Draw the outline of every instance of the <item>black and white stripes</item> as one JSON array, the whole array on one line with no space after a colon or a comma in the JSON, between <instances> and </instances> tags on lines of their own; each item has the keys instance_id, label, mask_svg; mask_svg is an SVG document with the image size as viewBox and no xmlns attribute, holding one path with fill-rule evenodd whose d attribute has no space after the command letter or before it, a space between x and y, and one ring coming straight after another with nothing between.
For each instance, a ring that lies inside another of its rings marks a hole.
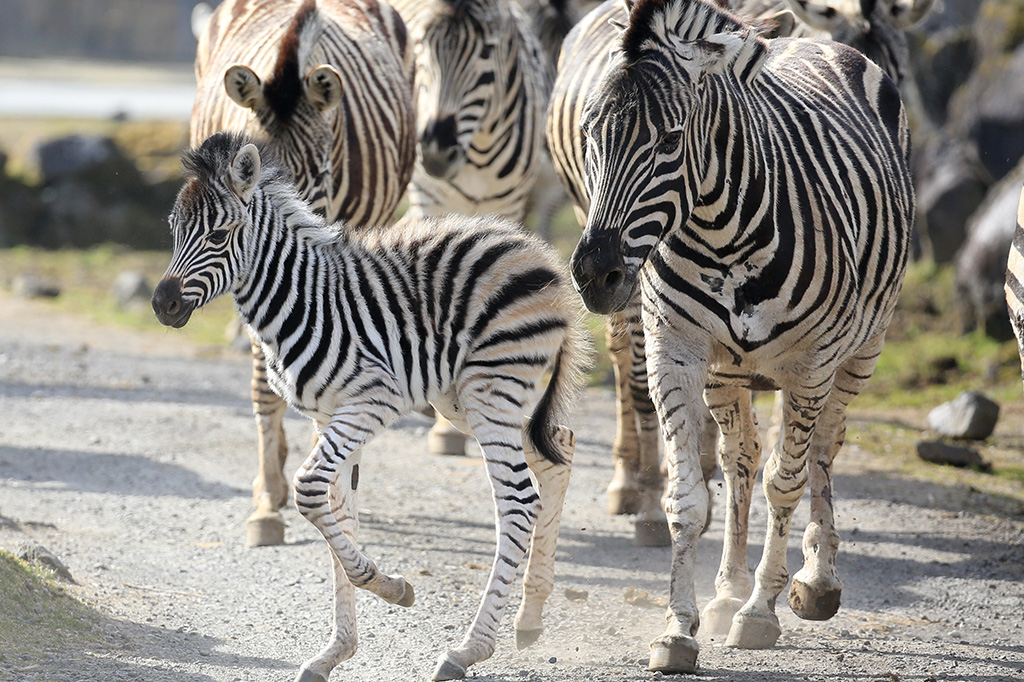
<instances>
[{"instance_id":1,"label":"black and white stripes","mask_svg":"<svg viewBox=\"0 0 1024 682\"><path fill-rule=\"evenodd\" d=\"M497 629L517 568L531 546L522 606L516 620L517 636L526 644L539 634L541 608L552 587L555 542L573 449L572 432L557 423L566 416L580 385L585 350L579 306L555 252L511 223L495 217L407 221L400 227L358 231L341 224L328 227L298 198L286 175L244 138L219 133L185 156L184 166L191 177L170 214L175 247L172 261L154 296L154 309L163 324L182 327L193 310L230 291L242 318L262 345L273 389L317 424L318 443L294 477L295 505L322 533L335 555L336 636L321 654L304 665L300 680L326 680L332 667L355 651L351 587L369 589L392 603L410 606L413 592L401 577L386 576L354 546L354 456L363 444L402 415L429 402L450 421L479 440L493 489L498 533L497 553L479 611L462 644L441 657L434 679L462 677L469 665L492 655ZM535 394L549 365L552 377L540 398Z\"/></svg>"},{"instance_id":2,"label":"black and white stripes","mask_svg":"<svg viewBox=\"0 0 1024 682\"><path fill-rule=\"evenodd\" d=\"M832 515L831 463L844 437L846 407L870 378L902 283L915 204L908 169L909 133L896 84L862 54L835 42L786 39L763 40L752 27L706 0L638 0L620 37L604 35L605 56L579 66L590 85L562 103L564 118L576 110L585 153L574 158L583 165L589 208L585 231L571 261L574 280L589 309L605 313L621 309L640 291L651 391L667 446L670 480L665 500L674 546L669 629L652 643L651 669L691 673L696 667L698 616L693 587L694 548L705 521L707 495L698 456L705 401L724 433L720 455L727 482L726 545L715 597L698 621L733 647L772 647L780 633L774 602L787 583L786 538L792 513L809 481L812 517L804 538L805 566L795 577L788 597L796 615L811 619L830 618L838 608L841 585L833 565L838 542ZM783 432L764 468L764 487L770 511L764 552L753 587L745 564L747 511L761 452L748 395L751 388L781 388Z\"/></svg>"},{"instance_id":3,"label":"black and white stripes","mask_svg":"<svg viewBox=\"0 0 1024 682\"><path fill-rule=\"evenodd\" d=\"M1024 376L1024 189L1023 188L1018 208L1017 221L1007 263L1005 293L1011 325L1018 342L1018 347L1022 365L1022 376Z\"/></svg>"}]
</instances>

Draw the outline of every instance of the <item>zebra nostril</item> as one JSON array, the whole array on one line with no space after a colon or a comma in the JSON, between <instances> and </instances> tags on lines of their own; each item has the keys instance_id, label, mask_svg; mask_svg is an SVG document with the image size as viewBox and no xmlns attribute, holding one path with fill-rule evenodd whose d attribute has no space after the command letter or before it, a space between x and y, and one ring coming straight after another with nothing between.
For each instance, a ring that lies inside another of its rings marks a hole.
<instances>
[{"instance_id":1,"label":"zebra nostril","mask_svg":"<svg viewBox=\"0 0 1024 682\"><path fill-rule=\"evenodd\" d=\"M618 289L624 279L624 274L622 269L616 268L607 273L604 278L604 290L607 292L612 292Z\"/></svg>"},{"instance_id":2,"label":"zebra nostril","mask_svg":"<svg viewBox=\"0 0 1024 682\"><path fill-rule=\"evenodd\" d=\"M181 303L177 300L170 300L165 302L164 308L166 313L170 315L174 315L180 312L181 308Z\"/></svg>"}]
</instances>

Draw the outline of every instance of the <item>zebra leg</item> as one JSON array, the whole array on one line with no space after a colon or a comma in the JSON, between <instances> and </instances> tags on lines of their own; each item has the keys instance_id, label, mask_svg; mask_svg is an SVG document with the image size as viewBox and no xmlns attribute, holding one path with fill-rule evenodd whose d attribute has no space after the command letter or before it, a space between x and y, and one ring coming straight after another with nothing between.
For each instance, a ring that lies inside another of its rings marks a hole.
<instances>
[{"instance_id":1,"label":"zebra leg","mask_svg":"<svg viewBox=\"0 0 1024 682\"><path fill-rule=\"evenodd\" d=\"M721 431L722 440L720 454L726 489L725 532L721 562L715 581L716 597L703 608L701 619L702 627L714 635L728 635L733 617L749 598L752 588L750 572L747 566L747 543L750 503L761 454L756 417L752 408L750 390L734 387L707 388L706 397L710 410Z\"/></svg>"},{"instance_id":2,"label":"zebra leg","mask_svg":"<svg viewBox=\"0 0 1024 682\"><path fill-rule=\"evenodd\" d=\"M469 666L491 656L495 650L497 630L507 603L512 582L523 559L541 508L540 499L531 481L523 449L522 420L518 415L526 401L522 385L500 382L492 375L480 385L487 385L486 394L476 395L470 391L460 391L460 402L464 408L467 422L481 446L491 485L496 514L498 543L491 570L480 606L471 625L459 647L441 655L433 675L433 680L463 679ZM499 409L488 403L495 400L495 384L500 384L502 399L513 404L513 409Z\"/></svg>"},{"instance_id":3,"label":"zebra leg","mask_svg":"<svg viewBox=\"0 0 1024 682\"><path fill-rule=\"evenodd\" d=\"M808 463L808 476L811 495L810 522L805 531L802 545L805 564L794 576L789 589L788 600L791 608L799 617L810 620L826 620L835 615L839 608L842 586L835 565L840 539L834 524L832 463L845 438L847 406L864 388L873 371L883 344L882 336L866 345L857 355L846 362L837 373L831 396L820 418L811 441Z\"/></svg>"},{"instance_id":4,"label":"zebra leg","mask_svg":"<svg viewBox=\"0 0 1024 682\"><path fill-rule=\"evenodd\" d=\"M726 642L727 646L749 649L772 648L782 632L775 611L776 600L788 581L786 558L788 532L793 513L801 497L807 481L806 455L816 422L828 399L835 374L818 375L807 385L784 389L783 432L764 467L763 488L768 504L768 526L761 560L756 570L754 590L747 602L735 616Z\"/></svg>"},{"instance_id":5,"label":"zebra leg","mask_svg":"<svg viewBox=\"0 0 1024 682\"><path fill-rule=\"evenodd\" d=\"M283 428L283 420L287 407L286 403L269 388L265 359L259 342L252 338L253 373L251 391L253 410L257 427L259 468L253 483L253 499L255 510L247 519L246 532L246 546L283 545L285 524L280 510L288 501L289 484L284 474L284 465L288 455L287 444Z\"/></svg>"},{"instance_id":6,"label":"zebra leg","mask_svg":"<svg viewBox=\"0 0 1024 682\"><path fill-rule=\"evenodd\" d=\"M648 670L675 673L694 673L697 668L698 644L695 637L699 623L694 586L696 547L706 521L707 492L699 457L702 423L706 409L701 398L706 380L706 362L694 353L685 353L687 340L674 337L662 341L647 334L648 365L651 378L651 392L665 437L668 481L664 502L672 538L672 556L669 605L666 617L668 624L666 631L652 642Z\"/></svg>"},{"instance_id":7,"label":"zebra leg","mask_svg":"<svg viewBox=\"0 0 1024 682\"><path fill-rule=\"evenodd\" d=\"M615 515L636 514L640 508L640 494L637 476L639 466L640 444L632 398L630 344L629 331L625 316L621 313L610 315L606 323L606 339L609 355L612 361L616 384L617 425L612 451L613 459L613 477L607 488L608 498L608 513Z\"/></svg>"},{"instance_id":8,"label":"zebra leg","mask_svg":"<svg viewBox=\"0 0 1024 682\"><path fill-rule=\"evenodd\" d=\"M355 606L355 589L348 577L339 559L332 552L334 595L334 625L330 641L316 656L303 664L295 682L327 682L330 673L339 663L352 657L357 650L358 641ZM358 531L358 512L357 495L361 451L356 450L338 468L337 484L330 488L329 499L331 512L349 541L355 544Z\"/></svg>"},{"instance_id":9,"label":"zebra leg","mask_svg":"<svg viewBox=\"0 0 1024 682\"><path fill-rule=\"evenodd\" d=\"M531 540L529 556L523 582L523 598L515 620L516 646L521 649L536 642L542 631L542 608L554 587L554 560L565 495L569 484L575 441L573 431L563 426L554 426L555 440L566 463L561 465L555 464L539 456L529 441L524 439L526 461L537 481L541 502L541 508Z\"/></svg>"},{"instance_id":10,"label":"zebra leg","mask_svg":"<svg viewBox=\"0 0 1024 682\"><path fill-rule=\"evenodd\" d=\"M414 601L414 591L402 576L389 576L381 572L372 560L361 553L344 529L342 512L355 516L355 501L348 499L353 480L358 484L355 465L359 459L349 461L365 443L395 420L397 412L382 412L381 403L354 405L336 413L322 431L316 447L295 474L293 481L296 507L321 533L330 547L333 557L351 585L373 592L390 603L411 607ZM341 658L334 658L348 648L344 640L345 632L337 630L338 623L347 623L347 602L344 597L345 586L336 578L336 610L340 593L342 611L335 614L336 630L329 645L319 656L304 663L298 680L323 682ZM343 474L348 478L339 480Z\"/></svg>"}]
</instances>

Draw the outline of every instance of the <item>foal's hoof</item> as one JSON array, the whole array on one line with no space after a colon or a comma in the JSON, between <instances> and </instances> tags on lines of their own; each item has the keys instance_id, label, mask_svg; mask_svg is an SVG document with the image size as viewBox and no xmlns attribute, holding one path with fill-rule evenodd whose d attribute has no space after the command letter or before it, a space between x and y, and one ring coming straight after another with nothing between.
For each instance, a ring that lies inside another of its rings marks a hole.
<instances>
[{"instance_id":1,"label":"foal's hoof","mask_svg":"<svg viewBox=\"0 0 1024 682\"><path fill-rule=\"evenodd\" d=\"M700 616L700 626L704 631L714 635L728 635L731 629L734 615L741 609L745 602L739 598L729 597L714 598L705 607Z\"/></svg>"},{"instance_id":2,"label":"foal's hoof","mask_svg":"<svg viewBox=\"0 0 1024 682\"><path fill-rule=\"evenodd\" d=\"M836 614L840 606L841 587L829 586L821 586L816 588L795 578L791 584L788 595L788 602L793 612L802 619L819 621L828 620Z\"/></svg>"},{"instance_id":3,"label":"foal's hoof","mask_svg":"<svg viewBox=\"0 0 1024 682\"><path fill-rule=\"evenodd\" d=\"M631 488L625 487L619 487L615 488L609 487L608 492L608 499L607 510L610 515L631 515L639 512L641 503L639 491L636 487Z\"/></svg>"},{"instance_id":4,"label":"foal's hoof","mask_svg":"<svg viewBox=\"0 0 1024 682\"><path fill-rule=\"evenodd\" d=\"M778 619L774 614L747 614L739 613L734 619L725 644L729 647L744 649L767 649L773 647L781 634L781 630Z\"/></svg>"},{"instance_id":5,"label":"foal's hoof","mask_svg":"<svg viewBox=\"0 0 1024 682\"><path fill-rule=\"evenodd\" d=\"M276 512L256 512L247 520L246 529L246 546L253 547L280 545L284 544L285 523L282 516Z\"/></svg>"},{"instance_id":6,"label":"foal's hoof","mask_svg":"<svg viewBox=\"0 0 1024 682\"><path fill-rule=\"evenodd\" d=\"M410 607L414 604L415 600L414 590L411 584L402 577L396 577L395 580L401 580L403 585L403 591L397 600L385 599L385 600L397 605L405 607Z\"/></svg>"},{"instance_id":7,"label":"foal's hoof","mask_svg":"<svg viewBox=\"0 0 1024 682\"><path fill-rule=\"evenodd\" d=\"M428 434L427 438L428 446L428 450L431 454L438 455L460 456L466 454L465 450L466 446L466 438L464 434L456 430L439 429L435 426Z\"/></svg>"},{"instance_id":8,"label":"foal's hoof","mask_svg":"<svg viewBox=\"0 0 1024 682\"><path fill-rule=\"evenodd\" d=\"M461 679L465 677L466 669L453 661L447 655L443 655L433 673L432 680L437 681Z\"/></svg>"},{"instance_id":9,"label":"foal's hoof","mask_svg":"<svg viewBox=\"0 0 1024 682\"><path fill-rule=\"evenodd\" d=\"M299 672L295 682L328 682L326 677L321 674L304 667Z\"/></svg>"},{"instance_id":10,"label":"foal's hoof","mask_svg":"<svg viewBox=\"0 0 1024 682\"><path fill-rule=\"evenodd\" d=\"M671 535L667 521L665 518L649 520L638 519L634 522L634 530L635 534L634 539L635 545L645 547L662 547L671 545Z\"/></svg>"},{"instance_id":11,"label":"foal's hoof","mask_svg":"<svg viewBox=\"0 0 1024 682\"><path fill-rule=\"evenodd\" d=\"M520 650L530 646L538 641L543 631L540 627L536 629L523 629L525 630L516 629L515 632L516 648Z\"/></svg>"},{"instance_id":12,"label":"foal's hoof","mask_svg":"<svg viewBox=\"0 0 1024 682\"><path fill-rule=\"evenodd\" d=\"M656 639L651 643L651 653L647 670L666 673L695 673L697 669L697 660L699 649L698 643L692 636L663 636Z\"/></svg>"}]
</instances>

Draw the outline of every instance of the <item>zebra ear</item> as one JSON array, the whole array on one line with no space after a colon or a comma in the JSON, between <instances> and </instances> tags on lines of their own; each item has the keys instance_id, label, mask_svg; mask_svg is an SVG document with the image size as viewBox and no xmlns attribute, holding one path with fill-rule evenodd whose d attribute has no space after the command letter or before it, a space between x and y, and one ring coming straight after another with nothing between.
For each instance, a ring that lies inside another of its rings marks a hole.
<instances>
[{"instance_id":1,"label":"zebra ear","mask_svg":"<svg viewBox=\"0 0 1024 682\"><path fill-rule=\"evenodd\" d=\"M781 10L771 15L755 25L755 29L762 38L771 39L791 36L797 25L796 18L790 10Z\"/></svg>"},{"instance_id":2,"label":"zebra ear","mask_svg":"<svg viewBox=\"0 0 1024 682\"><path fill-rule=\"evenodd\" d=\"M904 30L920 22L930 11L934 4L934 0L896 0L893 5L891 10L894 26L900 30Z\"/></svg>"},{"instance_id":3,"label":"zebra ear","mask_svg":"<svg viewBox=\"0 0 1024 682\"><path fill-rule=\"evenodd\" d=\"M333 66L326 64L314 68L307 75L305 81L306 95L313 105L322 113L330 110L340 103L342 95L342 86L340 74Z\"/></svg>"},{"instance_id":4,"label":"zebra ear","mask_svg":"<svg viewBox=\"0 0 1024 682\"><path fill-rule=\"evenodd\" d=\"M799 21L814 29L831 33L843 27L849 21L840 10L832 6L825 0L784 0L787 6Z\"/></svg>"},{"instance_id":5,"label":"zebra ear","mask_svg":"<svg viewBox=\"0 0 1024 682\"><path fill-rule=\"evenodd\" d=\"M224 82L225 88L230 98L237 104L242 107L254 110L263 103L262 81L250 67L242 65L233 65L225 71Z\"/></svg>"},{"instance_id":6,"label":"zebra ear","mask_svg":"<svg viewBox=\"0 0 1024 682\"><path fill-rule=\"evenodd\" d=\"M245 204L248 204L254 192L260 177L261 167L261 161L258 148L250 143L242 147L236 154L231 163L229 174L230 185L233 190Z\"/></svg>"},{"instance_id":7,"label":"zebra ear","mask_svg":"<svg viewBox=\"0 0 1024 682\"><path fill-rule=\"evenodd\" d=\"M729 32L713 35L707 38L694 41L675 41L675 45L678 55L683 61L683 67L696 81L708 73L716 72L730 62L744 45L748 36L746 32Z\"/></svg>"}]
</instances>

